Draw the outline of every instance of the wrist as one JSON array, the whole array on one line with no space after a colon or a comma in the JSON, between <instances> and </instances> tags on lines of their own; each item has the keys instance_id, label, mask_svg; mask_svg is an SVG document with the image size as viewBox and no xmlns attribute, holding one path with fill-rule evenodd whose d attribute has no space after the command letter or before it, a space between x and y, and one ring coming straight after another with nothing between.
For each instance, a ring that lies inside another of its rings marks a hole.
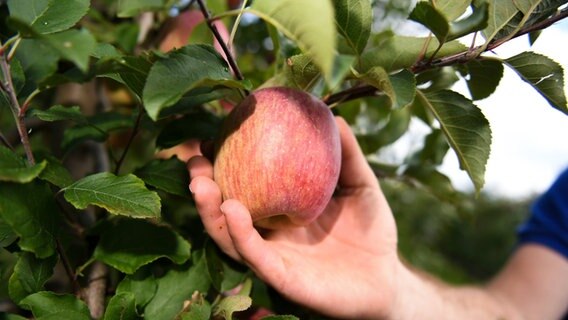
<instances>
[{"instance_id":1,"label":"wrist","mask_svg":"<svg viewBox=\"0 0 568 320\"><path fill-rule=\"evenodd\" d=\"M394 289L393 304L388 316L384 319L391 320L418 319L425 318L425 314L438 314L443 311L443 304L438 293L434 284L430 281L438 281L434 279L424 279L425 275L419 274L401 262L399 263L396 274L396 279Z\"/></svg>"}]
</instances>

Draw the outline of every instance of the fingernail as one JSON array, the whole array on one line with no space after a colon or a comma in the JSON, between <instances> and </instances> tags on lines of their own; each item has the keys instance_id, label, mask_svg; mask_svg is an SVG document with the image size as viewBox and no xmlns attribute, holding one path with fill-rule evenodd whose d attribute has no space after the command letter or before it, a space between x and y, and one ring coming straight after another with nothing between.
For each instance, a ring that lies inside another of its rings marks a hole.
<instances>
[{"instance_id":1,"label":"fingernail","mask_svg":"<svg viewBox=\"0 0 568 320\"><path fill-rule=\"evenodd\" d=\"M194 191L193 191L190 183L188 186L188 188L191 194L194 194Z\"/></svg>"}]
</instances>

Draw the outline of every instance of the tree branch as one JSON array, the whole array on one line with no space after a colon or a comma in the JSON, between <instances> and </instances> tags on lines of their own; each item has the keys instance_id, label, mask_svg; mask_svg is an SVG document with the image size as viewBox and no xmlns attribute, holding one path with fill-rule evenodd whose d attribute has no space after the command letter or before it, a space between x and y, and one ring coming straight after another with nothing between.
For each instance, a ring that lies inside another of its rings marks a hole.
<instances>
[{"instance_id":1,"label":"tree branch","mask_svg":"<svg viewBox=\"0 0 568 320\"><path fill-rule=\"evenodd\" d=\"M141 120L141 119L143 112L141 105L139 105L138 108L138 113L134 127L132 132L127 143L123 152L120 158L116 163L114 174L118 175L123 162L126 156L135 137L137 135Z\"/></svg>"},{"instance_id":2,"label":"tree branch","mask_svg":"<svg viewBox=\"0 0 568 320\"><path fill-rule=\"evenodd\" d=\"M84 293L84 299L90 311L91 317L95 319L99 319L103 316L105 308L105 303L107 283L108 273L109 269L103 262L95 261L92 265L89 274L87 287Z\"/></svg>"},{"instance_id":3,"label":"tree branch","mask_svg":"<svg viewBox=\"0 0 568 320\"><path fill-rule=\"evenodd\" d=\"M74 294L80 291L80 286L77 280L77 277L71 266L71 264L59 239L56 239L56 249L61 259L62 264L69 279L71 283L73 290Z\"/></svg>"},{"instance_id":4,"label":"tree branch","mask_svg":"<svg viewBox=\"0 0 568 320\"><path fill-rule=\"evenodd\" d=\"M479 58L485 52L490 51L507 42L512 39L519 37L532 32L542 30L550 26L555 23L568 17L568 8L560 11L556 14L538 23L521 29L511 37L496 39L492 41L482 51L483 45L471 48L467 51L453 55L433 60L431 59L419 61L409 69L416 74L432 69L440 67L466 63ZM323 99L324 103L329 105L340 102L345 102L364 97L374 96L381 91L370 85L362 85L344 90L328 96Z\"/></svg>"},{"instance_id":5,"label":"tree branch","mask_svg":"<svg viewBox=\"0 0 568 320\"><path fill-rule=\"evenodd\" d=\"M476 59L485 52L490 51L513 39L535 31L542 30L563 19L568 17L568 9L564 9L547 19L533 25L521 29L511 37L507 36L499 39L495 39L487 45L481 45L464 52L434 60L425 64L424 61L419 62L412 67L411 66L411 71L415 73L419 73L429 69L451 65L465 63Z\"/></svg>"},{"instance_id":6,"label":"tree branch","mask_svg":"<svg viewBox=\"0 0 568 320\"><path fill-rule=\"evenodd\" d=\"M24 148L29 165L35 165L35 159L32 152L29 140L29 138L25 122L25 110L22 109L19 103L14 86L9 64L5 49L3 49L0 55L0 67L5 82L1 84L1 90L5 92L9 100L9 105L15 120L17 129L20 137L20 140Z\"/></svg>"},{"instance_id":7,"label":"tree branch","mask_svg":"<svg viewBox=\"0 0 568 320\"><path fill-rule=\"evenodd\" d=\"M224 53L231 68L235 75L238 80L244 80L244 77L237 64L231 52L221 36L217 28L213 22L213 20L203 0L197 0L198 6L199 4L200 9L206 20L207 24L209 28L212 32L215 38L220 45Z\"/></svg>"},{"instance_id":8,"label":"tree branch","mask_svg":"<svg viewBox=\"0 0 568 320\"><path fill-rule=\"evenodd\" d=\"M0 134L0 140L4 146L5 145L8 148L12 150L13 151L15 150L13 146L11 145L9 141L4 135L1 131Z\"/></svg>"}]
</instances>

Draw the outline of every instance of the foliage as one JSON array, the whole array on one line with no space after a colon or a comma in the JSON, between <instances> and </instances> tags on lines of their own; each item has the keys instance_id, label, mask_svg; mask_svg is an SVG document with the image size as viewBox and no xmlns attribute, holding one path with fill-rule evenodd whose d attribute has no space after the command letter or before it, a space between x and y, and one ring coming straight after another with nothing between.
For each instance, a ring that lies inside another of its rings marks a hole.
<instances>
[{"instance_id":1,"label":"foliage","mask_svg":"<svg viewBox=\"0 0 568 320\"><path fill-rule=\"evenodd\" d=\"M483 270L472 269L476 248L457 247L455 230L473 230L454 210L461 212L474 205L485 211L483 196L477 203L454 190L448 178L437 170L444 156L451 148L479 194L482 187L492 138L488 120L474 103L496 92L505 67L513 70L559 112L568 114L562 67L540 53L520 52L512 57L495 57L486 53L516 37L528 35L534 43L542 30L568 15L565 1L502 1L494 0L420 1L413 7L410 1L332 0L256 0L247 2L214 0L204 1L144 0L0 0L0 298L9 299L13 313L37 318L172 319L230 319L265 306L282 314L300 312L291 308L244 267L224 256L205 234L188 191L188 178L184 162L199 140L215 139L224 115L250 91L262 87L279 85L299 88L317 96L350 122L366 154L375 155L407 133L411 120L421 121L432 130L424 139L423 148L396 164L370 161L378 176L406 183L386 189L398 213L397 203L420 203L426 193L451 204L451 212L411 213L396 216L401 224L401 249L410 261L432 270L455 270L450 280L484 280L501 263L496 256ZM410 21L423 25L430 33L425 36L400 35L386 27ZM419 238L427 230L422 224L416 233L411 222L435 216L434 236ZM190 11L202 11L206 17L215 16L207 21L190 20L180 27L174 22ZM213 19L233 30L228 45L212 45L222 36ZM437 260L423 260L430 244L442 247L443 256ZM502 224L489 215L473 214L471 219L494 227ZM452 91L452 85L461 79L467 82L470 97ZM494 236L518 221L516 217L505 220ZM182 43L165 43L171 34L178 35ZM272 315L265 319L291 319L295 316ZM403 194L414 194L412 199L396 199ZM173 49L167 52L158 49L164 44ZM173 151L163 150L181 144Z\"/></svg>"}]
</instances>

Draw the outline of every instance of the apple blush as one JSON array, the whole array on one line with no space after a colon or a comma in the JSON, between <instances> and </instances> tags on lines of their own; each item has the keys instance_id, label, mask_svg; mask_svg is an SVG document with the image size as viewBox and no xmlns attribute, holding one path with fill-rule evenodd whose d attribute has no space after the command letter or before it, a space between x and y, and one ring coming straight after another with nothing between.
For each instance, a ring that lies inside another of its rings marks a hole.
<instances>
[{"instance_id":1,"label":"apple blush","mask_svg":"<svg viewBox=\"0 0 568 320\"><path fill-rule=\"evenodd\" d=\"M294 226L304 226L316 219L325 209L337 185L341 162L341 149L338 129L334 118L328 107L322 101L307 93L296 89L281 87L272 87L258 90L252 93L233 109L225 120L216 148L216 155L214 165L214 178L221 190L224 200L231 199L239 200L249 209L255 226L270 229L276 229Z\"/></svg>"}]
</instances>

